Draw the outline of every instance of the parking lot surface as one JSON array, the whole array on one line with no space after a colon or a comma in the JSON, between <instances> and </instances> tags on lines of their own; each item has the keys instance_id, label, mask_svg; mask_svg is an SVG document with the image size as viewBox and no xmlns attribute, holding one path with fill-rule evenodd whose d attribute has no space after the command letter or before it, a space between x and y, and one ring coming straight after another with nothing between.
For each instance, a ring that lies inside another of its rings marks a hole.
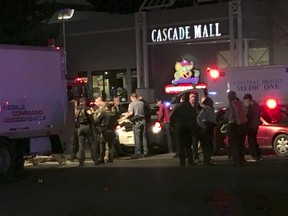
<instances>
[{"instance_id":1,"label":"parking lot surface","mask_svg":"<svg viewBox=\"0 0 288 216\"><path fill-rule=\"evenodd\" d=\"M215 167L205 167L201 163L195 167L180 167L177 159L172 158L172 154L163 154L129 161L128 157L116 159L114 163L96 166L88 159L86 166L82 168L77 167L77 163L68 163L64 165L60 165L55 162L40 163L37 167L27 162L24 178L17 183L5 185L0 185L1 193L0 199L1 215L56 215L80 215L113 216L124 215L128 216L161 215L177 216L204 215L222 216L227 215L251 216L258 215L288 215L287 196L288 192L287 183L288 179L287 166L287 159L272 155L265 155L263 161L252 163L247 162L243 168L234 167L226 155L213 157Z\"/></svg>"}]
</instances>

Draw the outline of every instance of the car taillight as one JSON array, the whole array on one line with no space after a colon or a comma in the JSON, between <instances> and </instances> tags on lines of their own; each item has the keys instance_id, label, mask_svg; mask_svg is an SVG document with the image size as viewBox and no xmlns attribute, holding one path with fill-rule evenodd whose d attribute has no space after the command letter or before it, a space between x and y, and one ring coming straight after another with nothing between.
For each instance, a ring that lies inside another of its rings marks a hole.
<instances>
[{"instance_id":1,"label":"car taillight","mask_svg":"<svg viewBox=\"0 0 288 216\"><path fill-rule=\"evenodd\" d=\"M159 133L162 129L162 124L161 123L157 121L157 123L156 121L152 127L152 132L155 133Z\"/></svg>"},{"instance_id":2,"label":"car taillight","mask_svg":"<svg viewBox=\"0 0 288 216\"><path fill-rule=\"evenodd\" d=\"M277 101L274 99L270 99L266 100L266 106L270 109L275 109L277 106Z\"/></svg>"}]
</instances>

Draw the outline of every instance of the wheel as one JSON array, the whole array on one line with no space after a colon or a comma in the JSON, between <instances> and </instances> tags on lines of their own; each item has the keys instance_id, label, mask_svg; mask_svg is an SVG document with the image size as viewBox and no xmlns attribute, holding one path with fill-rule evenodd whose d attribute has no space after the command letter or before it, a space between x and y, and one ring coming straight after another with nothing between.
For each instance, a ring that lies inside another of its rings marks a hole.
<instances>
[{"instance_id":1,"label":"wheel","mask_svg":"<svg viewBox=\"0 0 288 216\"><path fill-rule=\"evenodd\" d=\"M0 147L0 174L6 173L11 165L11 156L9 152L6 148Z\"/></svg>"},{"instance_id":2,"label":"wheel","mask_svg":"<svg viewBox=\"0 0 288 216\"><path fill-rule=\"evenodd\" d=\"M8 183L12 182L17 181L22 174L24 169L24 163L23 154L20 148L16 147L15 143L11 140L4 138L0 138L0 181L3 183Z\"/></svg>"},{"instance_id":3,"label":"wheel","mask_svg":"<svg viewBox=\"0 0 288 216\"><path fill-rule=\"evenodd\" d=\"M279 135L274 139L273 144L273 148L275 152L278 156L282 156L283 157L288 156L288 135L284 134L281 134Z\"/></svg>"}]
</instances>

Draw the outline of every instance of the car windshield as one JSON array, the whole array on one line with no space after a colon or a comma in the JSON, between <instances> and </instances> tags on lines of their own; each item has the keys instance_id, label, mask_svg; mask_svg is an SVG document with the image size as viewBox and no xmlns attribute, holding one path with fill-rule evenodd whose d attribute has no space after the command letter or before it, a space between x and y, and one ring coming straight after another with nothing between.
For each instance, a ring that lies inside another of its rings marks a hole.
<instances>
[{"instance_id":1,"label":"car windshield","mask_svg":"<svg viewBox=\"0 0 288 216\"><path fill-rule=\"evenodd\" d=\"M286 111L279 109L263 109L261 115L266 122L271 123L288 123L288 113Z\"/></svg>"}]
</instances>

